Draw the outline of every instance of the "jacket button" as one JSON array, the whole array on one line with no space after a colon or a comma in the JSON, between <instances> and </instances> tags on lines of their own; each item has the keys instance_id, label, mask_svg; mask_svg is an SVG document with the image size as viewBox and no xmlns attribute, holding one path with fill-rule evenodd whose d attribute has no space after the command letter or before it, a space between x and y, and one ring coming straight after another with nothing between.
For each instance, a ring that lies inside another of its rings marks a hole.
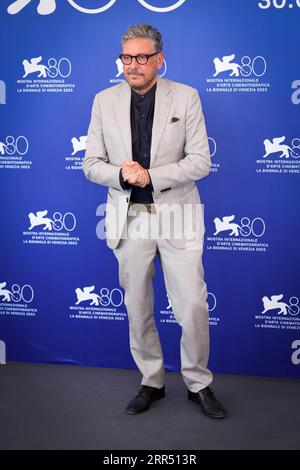
<instances>
[{"instance_id":1,"label":"jacket button","mask_svg":"<svg viewBox=\"0 0 300 470\"><path fill-rule=\"evenodd\" d=\"M130 201L129 200L128 196L126 199L126 202Z\"/></svg>"}]
</instances>

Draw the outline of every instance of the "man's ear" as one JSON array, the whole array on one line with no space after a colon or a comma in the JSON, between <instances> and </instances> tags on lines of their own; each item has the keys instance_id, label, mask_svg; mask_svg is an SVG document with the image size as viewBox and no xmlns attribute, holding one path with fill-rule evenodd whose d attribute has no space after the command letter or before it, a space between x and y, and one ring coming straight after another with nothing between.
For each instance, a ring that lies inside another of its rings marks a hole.
<instances>
[{"instance_id":1,"label":"man's ear","mask_svg":"<svg viewBox=\"0 0 300 470\"><path fill-rule=\"evenodd\" d=\"M164 53L162 52L160 52L158 56L158 69L161 69L162 66L164 61Z\"/></svg>"}]
</instances>

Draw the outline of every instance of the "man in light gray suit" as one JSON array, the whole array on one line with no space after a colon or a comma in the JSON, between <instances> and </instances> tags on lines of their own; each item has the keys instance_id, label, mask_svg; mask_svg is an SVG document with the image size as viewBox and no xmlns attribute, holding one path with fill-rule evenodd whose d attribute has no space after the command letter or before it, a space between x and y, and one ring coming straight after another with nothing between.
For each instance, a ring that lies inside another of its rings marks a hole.
<instances>
[{"instance_id":1,"label":"man in light gray suit","mask_svg":"<svg viewBox=\"0 0 300 470\"><path fill-rule=\"evenodd\" d=\"M119 58L123 63L125 82L100 92L95 96L88 133L87 146L83 167L84 173L90 181L108 187L105 224L107 244L112 249L119 263L119 281L125 292L125 303L128 315L131 353L142 375L142 385L137 395L131 400L126 409L127 414L136 414L147 410L154 400L165 397L163 354L153 314L153 295L152 278L154 274L154 259L157 253L162 266L167 291L175 317L182 329L181 344L181 372L187 388L188 398L198 404L206 415L215 418L224 418L226 412L209 387L212 381L212 372L207 368L209 348L207 291L202 264L204 226L199 193L195 181L208 175L211 164L205 124L198 92L191 87L158 77L157 73L163 64L162 40L160 32L148 24L140 24L130 27L122 36L122 53Z\"/></svg>"}]
</instances>

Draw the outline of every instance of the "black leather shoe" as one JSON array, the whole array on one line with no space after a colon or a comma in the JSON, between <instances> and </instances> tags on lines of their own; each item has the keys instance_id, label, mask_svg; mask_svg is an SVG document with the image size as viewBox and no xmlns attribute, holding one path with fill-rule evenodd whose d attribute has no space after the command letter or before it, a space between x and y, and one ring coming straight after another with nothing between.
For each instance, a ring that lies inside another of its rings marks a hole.
<instances>
[{"instance_id":1,"label":"black leather shoe","mask_svg":"<svg viewBox=\"0 0 300 470\"><path fill-rule=\"evenodd\" d=\"M218 402L210 388L206 386L206 388L196 393L194 393L188 390L188 398L201 406L202 410L204 414L212 418L223 418L226 416L226 412L220 402Z\"/></svg>"},{"instance_id":2,"label":"black leather shoe","mask_svg":"<svg viewBox=\"0 0 300 470\"><path fill-rule=\"evenodd\" d=\"M142 385L137 395L131 400L126 409L126 413L131 414L137 414L147 410L150 406L154 400L160 399L165 396L165 387L158 389L153 387Z\"/></svg>"}]
</instances>

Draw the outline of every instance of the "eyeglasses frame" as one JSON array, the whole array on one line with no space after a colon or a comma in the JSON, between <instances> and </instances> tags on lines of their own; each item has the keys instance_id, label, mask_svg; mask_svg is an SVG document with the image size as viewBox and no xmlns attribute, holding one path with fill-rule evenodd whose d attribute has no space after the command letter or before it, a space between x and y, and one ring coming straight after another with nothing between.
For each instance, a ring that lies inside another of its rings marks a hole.
<instances>
[{"instance_id":1,"label":"eyeglasses frame","mask_svg":"<svg viewBox=\"0 0 300 470\"><path fill-rule=\"evenodd\" d=\"M119 57L123 64L123 65L131 65L133 58L134 58L139 65L146 65L148 62L150 57L152 57L160 53L162 51L158 51L151 54L140 54L136 55L126 54L120 54ZM123 62L122 58L124 55L129 56L131 59L130 63L126 64ZM138 61L138 57L142 55L147 57L147 61L145 63L141 63Z\"/></svg>"}]
</instances>

